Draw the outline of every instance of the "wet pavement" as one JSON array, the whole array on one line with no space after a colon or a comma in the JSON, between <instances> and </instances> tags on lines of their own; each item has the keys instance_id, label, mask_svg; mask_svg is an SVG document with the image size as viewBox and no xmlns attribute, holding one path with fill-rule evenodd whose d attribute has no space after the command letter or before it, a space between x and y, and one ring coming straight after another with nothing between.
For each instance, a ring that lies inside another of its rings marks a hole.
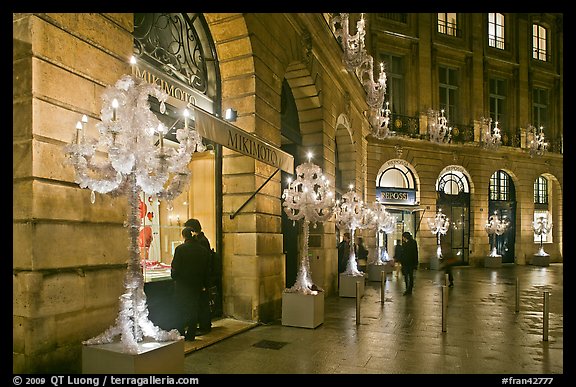
<instances>
[{"instance_id":1,"label":"wet pavement","mask_svg":"<svg viewBox=\"0 0 576 387\"><path fill-rule=\"evenodd\" d=\"M421 270L415 271L415 287L412 295L403 296L404 284L402 277L396 278L392 272L386 277L384 304L381 300L381 282L366 282L364 295L361 299L359 325L356 320L357 307L355 298L344 298L336 295L325 298L324 323L314 329L282 326L280 321L255 327L188 354L185 359L185 372L191 374L456 374L543 375L558 376L557 382L564 372L563 264L552 264L548 267L530 266L519 266L511 264L497 268L457 267L453 269L455 286L448 289L447 304L444 321L442 315L442 287L446 278L442 271ZM544 295L547 291L548 327L545 331ZM533 384L551 384L541 380Z\"/></svg>"}]
</instances>

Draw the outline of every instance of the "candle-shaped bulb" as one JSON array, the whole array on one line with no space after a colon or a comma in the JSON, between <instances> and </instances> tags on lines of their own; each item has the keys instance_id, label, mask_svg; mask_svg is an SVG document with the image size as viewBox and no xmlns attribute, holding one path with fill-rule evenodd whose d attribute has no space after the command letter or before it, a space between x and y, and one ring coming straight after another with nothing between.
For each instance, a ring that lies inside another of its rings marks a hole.
<instances>
[{"instance_id":1,"label":"candle-shaped bulb","mask_svg":"<svg viewBox=\"0 0 576 387\"><path fill-rule=\"evenodd\" d=\"M88 118L87 115L83 115L81 119L81 121L84 125L85 124L88 122Z\"/></svg>"},{"instance_id":2,"label":"candle-shaped bulb","mask_svg":"<svg viewBox=\"0 0 576 387\"><path fill-rule=\"evenodd\" d=\"M164 129L162 124L161 122L158 126L157 130L159 135L159 140L160 148L162 151L163 147L163 143Z\"/></svg>"},{"instance_id":3,"label":"candle-shaped bulb","mask_svg":"<svg viewBox=\"0 0 576 387\"><path fill-rule=\"evenodd\" d=\"M312 152L307 152L308 163L309 162L310 162L313 155Z\"/></svg>"},{"instance_id":4,"label":"candle-shaped bulb","mask_svg":"<svg viewBox=\"0 0 576 387\"><path fill-rule=\"evenodd\" d=\"M188 109L184 109L183 115L184 115L185 130L186 129L188 129L188 118L190 114L189 110Z\"/></svg>"},{"instance_id":5,"label":"candle-shaped bulb","mask_svg":"<svg viewBox=\"0 0 576 387\"><path fill-rule=\"evenodd\" d=\"M136 62L136 57L133 55L131 56L129 61L131 65L135 65L137 61Z\"/></svg>"},{"instance_id":6,"label":"candle-shaped bulb","mask_svg":"<svg viewBox=\"0 0 576 387\"><path fill-rule=\"evenodd\" d=\"M81 122L79 120L76 125L77 135L76 139L76 143L79 144L80 140L80 132L82 131L83 127Z\"/></svg>"},{"instance_id":7,"label":"candle-shaped bulb","mask_svg":"<svg viewBox=\"0 0 576 387\"><path fill-rule=\"evenodd\" d=\"M117 109L119 105L118 101L115 97L112 101L112 109L113 107L112 116L112 120L115 121L116 121L117 117Z\"/></svg>"}]
</instances>

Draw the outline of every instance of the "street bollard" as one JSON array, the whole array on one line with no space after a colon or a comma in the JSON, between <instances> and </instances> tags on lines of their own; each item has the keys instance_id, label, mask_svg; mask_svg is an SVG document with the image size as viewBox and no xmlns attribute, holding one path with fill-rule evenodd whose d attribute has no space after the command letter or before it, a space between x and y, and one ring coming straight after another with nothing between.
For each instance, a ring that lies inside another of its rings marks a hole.
<instances>
[{"instance_id":1,"label":"street bollard","mask_svg":"<svg viewBox=\"0 0 576 387\"><path fill-rule=\"evenodd\" d=\"M385 300L385 294L386 278L386 274L384 270L382 271L381 272L381 304L384 304Z\"/></svg>"},{"instance_id":2,"label":"street bollard","mask_svg":"<svg viewBox=\"0 0 576 387\"><path fill-rule=\"evenodd\" d=\"M442 332L446 332L447 331L446 327L447 323L447 305L448 291L448 287L444 285L445 286L441 286L442 298Z\"/></svg>"},{"instance_id":3,"label":"street bollard","mask_svg":"<svg viewBox=\"0 0 576 387\"><path fill-rule=\"evenodd\" d=\"M515 312L518 313L519 311L520 295L519 284L519 280L517 276L516 280L516 284L515 299Z\"/></svg>"},{"instance_id":4,"label":"street bollard","mask_svg":"<svg viewBox=\"0 0 576 387\"><path fill-rule=\"evenodd\" d=\"M360 281L357 281L356 284L356 325L360 325Z\"/></svg>"},{"instance_id":5,"label":"street bollard","mask_svg":"<svg viewBox=\"0 0 576 387\"><path fill-rule=\"evenodd\" d=\"M548 341L549 316L549 293L548 291L544 291L543 296L543 341Z\"/></svg>"},{"instance_id":6,"label":"street bollard","mask_svg":"<svg viewBox=\"0 0 576 387\"><path fill-rule=\"evenodd\" d=\"M447 272L445 275L445 285L448 286L449 284L449 275Z\"/></svg>"}]
</instances>

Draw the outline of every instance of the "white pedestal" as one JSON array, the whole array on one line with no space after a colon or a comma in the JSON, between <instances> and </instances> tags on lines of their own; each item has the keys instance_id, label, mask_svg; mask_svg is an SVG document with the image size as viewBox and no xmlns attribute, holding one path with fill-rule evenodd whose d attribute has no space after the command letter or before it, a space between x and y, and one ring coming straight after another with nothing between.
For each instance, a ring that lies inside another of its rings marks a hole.
<instances>
[{"instance_id":1,"label":"white pedestal","mask_svg":"<svg viewBox=\"0 0 576 387\"><path fill-rule=\"evenodd\" d=\"M123 343L117 342L107 344L89 345L84 345L82 349L82 374L180 374L184 373L184 339L179 341L157 342L153 341L147 342L145 341L138 343L138 353L134 354L124 352Z\"/></svg>"},{"instance_id":2,"label":"white pedestal","mask_svg":"<svg viewBox=\"0 0 576 387\"><path fill-rule=\"evenodd\" d=\"M549 254L545 256L543 255L534 254L532 258L531 264L533 265L540 266L549 266L550 260Z\"/></svg>"},{"instance_id":3,"label":"white pedestal","mask_svg":"<svg viewBox=\"0 0 576 387\"><path fill-rule=\"evenodd\" d=\"M311 294L311 295L299 293L295 293L283 292L282 297L282 325L287 326L310 328L315 328L324 322L324 292L319 292L315 295Z\"/></svg>"},{"instance_id":4,"label":"white pedestal","mask_svg":"<svg viewBox=\"0 0 576 387\"><path fill-rule=\"evenodd\" d=\"M356 297L356 281L360 282L360 292L359 296L362 297L364 293L365 284L365 280L364 276L354 276L346 274L340 274L339 297Z\"/></svg>"},{"instance_id":5,"label":"white pedestal","mask_svg":"<svg viewBox=\"0 0 576 387\"><path fill-rule=\"evenodd\" d=\"M491 256L487 256L484 260L484 267L494 268L498 268L502 266L502 257L500 256L495 256L497 257Z\"/></svg>"}]
</instances>

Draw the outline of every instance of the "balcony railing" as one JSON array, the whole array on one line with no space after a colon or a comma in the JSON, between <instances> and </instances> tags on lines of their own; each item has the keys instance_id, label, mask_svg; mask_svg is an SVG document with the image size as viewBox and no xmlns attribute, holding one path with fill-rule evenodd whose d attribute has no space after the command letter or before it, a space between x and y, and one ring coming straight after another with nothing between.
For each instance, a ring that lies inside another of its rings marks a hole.
<instances>
[{"instance_id":1,"label":"balcony railing","mask_svg":"<svg viewBox=\"0 0 576 387\"><path fill-rule=\"evenodd\" d=\"M410 116L398 114L391 114L389 127L393 135L403 137L414 138L424 140L429 140L428 132L420 134L420 120L418 116ZM474 143L474 125L452 124L452 136L450 142L454 144ZM515 130L501 129L501 138L502 146L521 148L521 133L520 129ZM563 154L563 142L561 137L551 138L546 137L549 144L548 152Z\"/></svg>"}]
</instances>

